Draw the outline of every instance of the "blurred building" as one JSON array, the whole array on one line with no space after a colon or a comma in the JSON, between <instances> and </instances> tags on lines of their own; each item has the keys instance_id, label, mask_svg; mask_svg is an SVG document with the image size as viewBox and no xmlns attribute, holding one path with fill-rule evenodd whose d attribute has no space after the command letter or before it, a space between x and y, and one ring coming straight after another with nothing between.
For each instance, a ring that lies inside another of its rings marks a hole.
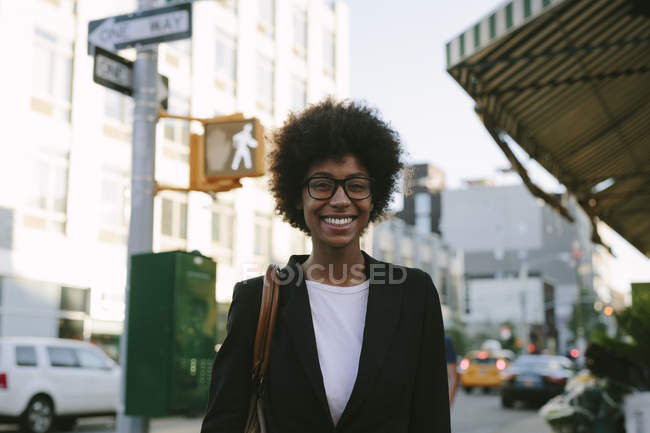
<instances>
[{"instance_id":1,"label":"blurred building","mask_svg":"<svg viewBox=\"0 0 650 433\"><path fill-rule=\"evenodd\" d=\"M464 279L464 266L462 254L446 246L437 233L420 231L417 227L408 224L400 218L393 217L374 226L372 238L373 244L373 255L377 259L408 267L414 267L424 270L430 274L439 293L443 307L444 318L451 320L452 316L460 314L463 307Z\"/></svg>"},{"instance_id":2,"label":"blurred building","mask_svg":"<svg viewBox=\"0 0 650 433\"><path fill-rule=\"evenodd\" d=\"M445 185L445 180L444 173L438 168L432 164L424 163L426 164L416 164L409 167L409 176L407 180L406 188L410 190L404 197L403 202L403 209L396 215L410 225L415 226L419 233L428 233L432 232L440 234L440 208L441 192Z\"/></svg>"},{"instance_id":3,"label":"blurred building","mask_svg":"<svg viewBox=\"0 0 650 433\"><path fill-rule=\"evenodd\" d=\"M0 143L0 303L0 335L33 335L84 338L115 344L122 328L130 195L132 100L92 82L92 59L87 53L87 21L136 10L136 0L97 1L93 0L0 0L0 44L7 63L1 82L3 128ZM348 95L348 5L343 1L272 0L218 0L193 3L193 39L158 46L159 72L169 78L169 113L203 118L236 112L259 117L267 128L280 125L290 110L298 110L330 94L340 99ZM215 201L204 193L160 192L154 203L154 250L196 250L217 260L217 299L228 303L234 282L260 273L269 261L284 262L291 252L305 252L309 244L305 237L274 216L272 199L266 191L267 178L245 179L243 189L218 194ZM156 174L158 183L186 188L188 180L188 133L193 126L182 120L161 120L157 125ZM122 56L134 58L134 50L123 50Z\"/></svg>"},{"instance_id":4,"label":"blurred building","mask_svg":"<svg viewBox=\"0 0 650 433\"><path fill-rule=\"evenodd\" d=\"M581 302L593 304L598 300L611 297L612 285L606 273L599 272L611 258L603 248L590 243L591 226L588 218L572 199L561 198L575 218L575 223L570 223L542 201L533 197L523 185L505 186L485 186L479 185L463 189L442 191L441 227L443 240L465 253L465 274L467 289L465 295L465 320L477 330L481 329L487 321L495 322L509 320L529 326L543 325L545 338L550 348L556 347L563 354L570 336L567 325L581 285L588 294ZM553 342L556 329L557 341Z\"/></svg>"}]
</instances>

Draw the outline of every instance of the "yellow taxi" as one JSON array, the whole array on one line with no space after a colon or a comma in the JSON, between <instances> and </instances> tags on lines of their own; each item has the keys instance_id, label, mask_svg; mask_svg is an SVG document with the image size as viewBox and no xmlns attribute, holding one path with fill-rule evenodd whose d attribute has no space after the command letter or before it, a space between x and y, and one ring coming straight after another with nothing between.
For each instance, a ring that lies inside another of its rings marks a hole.
<instances>
[{"instance_id":1,"label":"yellow taxi","mask_svg":"<svg viewBox=\"0 0 650 433\"><path fill-rule=\"evenodd\" d=\"M484 392L488 391L492 388L498 388L501 384L501 374L510 364L514 358L514 354L507 350L475 350L469 352L460 363L459 368L461 385L468 394L475 388L483 388Z\"/></svg>"}]
</instances>

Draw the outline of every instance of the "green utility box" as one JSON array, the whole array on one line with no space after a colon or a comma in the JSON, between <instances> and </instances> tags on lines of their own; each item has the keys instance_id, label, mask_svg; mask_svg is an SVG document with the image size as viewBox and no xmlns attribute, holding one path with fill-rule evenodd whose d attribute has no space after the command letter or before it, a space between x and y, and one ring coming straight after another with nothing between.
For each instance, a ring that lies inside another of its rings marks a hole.
<instances>
[{"instance_id":1,"label":"green utility box","mask_svg":"<svg viewBox=\"0 0 650 433\"><path fill-rule=\"evenodd\" d=\"M215 354L217 339L217 317L215 292L216 274L216 262L199 254L174 251L172 252L140 254L132 256L128 320L128 335L125 411L127 415L154 417L201 412L206 408L210 379L211 367Z\"/></svg>"}]
</instances>

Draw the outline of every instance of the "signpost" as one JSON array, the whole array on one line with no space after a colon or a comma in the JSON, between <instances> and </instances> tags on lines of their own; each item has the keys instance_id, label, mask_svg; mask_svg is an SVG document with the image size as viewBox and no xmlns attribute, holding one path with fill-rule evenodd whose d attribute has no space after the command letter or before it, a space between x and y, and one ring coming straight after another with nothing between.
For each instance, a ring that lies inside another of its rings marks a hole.
<instances>
[{"instance_id":1,"label":"signpost","mask_svg":"<svg viewBox=\"0 0 650 433\"><path fill-rule=\"evenodd\" d=\"M104 86L129 96L133 96L133 62L109 51L96 46L95 50L93 74L93 81ZM160 105L164 110L168 110L168 78L162 75L158 74L157 87L157 98Z\"/></svg>"},{"instance_id":2,"label":"signpost","mask_svg":"<svg viewBox=\"0 0 650 433\"><path fill-rule=\"evenodd\" d=\"M131 191L131 215L129 224L127 274L125 297L125 317L120 356L122 370L121 403L117 419L117 432L122 433L149 433L148 413L137 411L137 416L126 416L125 401L129 363L129 325L131 266L131 258L134 254L151 253L153 244L153 200L158 187L155 181L155 134L160 105L167 110L168 80L157 72L158 54L158 43L190 38L192 31L192 11L190 2L151 9L152 0L138 0L139 10L133 13L91 21L88 27L88 53L94 56L93 81L134 98ZM192 148L201 149L204 153L193 152L190 167L191 189L212 193L240 187L239 177L248 176L259 176L263 174L264 139L261 125L257 119L244 119L241 114L218 119L209 119L205 123L207 133L204 142L192 141ZM138 48L135 62L118 56L114 51L131 46Z\"/></svg>"},{"instance_id":3,"label":"signpost","mask_svg":"<svg viewBox=\"0 0 650 433\"><path fill-rule=\"evenodd\" d=\"M101 47L107 50L112 51L138 45L155 44L190 38L192 31L192 16L191 2L154 9L141 10L135 13L115 16L89 22L88 31L89 54L92 54L92 46Z\"/></svg>"},{"instance_id":4,"label":"signpost","mask_svg":"<svg viewBox=\"0 0 650 433\"><path fill-rule=\"evenodd\" d=\"M156 190L154 174L155 168L155 134L159 103L167 109L168 80L157 73L157 43L190 38L192 31L192 15L191 2L160 8L150 8L151 0L138 0L139 10L134 13L110 17L90 22L88 28L88 53L94 56L93 80L98 83L134 98L131 192L131 212L128 241L127 278L125 296L125 317L120 356L122 368L121 391L121 402L117 420L117 431L121 433L149 433L149 419L144 416L128 416L123 412L127 385L129 323L128 325L131 258L134 254L151 252L153 244L153 201ZM110 52L132 46L137 48L136 61L132 62Z\"/></svg>"}]
</instances>

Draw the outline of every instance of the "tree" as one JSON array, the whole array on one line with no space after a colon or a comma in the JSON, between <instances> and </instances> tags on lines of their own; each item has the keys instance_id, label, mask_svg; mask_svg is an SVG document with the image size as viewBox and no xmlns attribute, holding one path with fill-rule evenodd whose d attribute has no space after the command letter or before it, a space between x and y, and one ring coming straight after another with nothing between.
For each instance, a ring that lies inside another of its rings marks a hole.
<instances>
[{"instance_id":1,"label":"tree","mask_svg":"<svg viewBox=\"0 0 650 433\"><path fill-rule=\"evenodd\" d=\"M595 365L591 365L590 369L595 370L602 376L613 377L620 381L633 385L646 390L650 390L650 346L648 342L650 338L650 289L633 291L633 302L631 306L619 312L615 316L620 330L624 337L615 339L607 336L604 332L596 334L594 338L605 354L600 356L592 361Z\"/></svg>"}]
</instances>

